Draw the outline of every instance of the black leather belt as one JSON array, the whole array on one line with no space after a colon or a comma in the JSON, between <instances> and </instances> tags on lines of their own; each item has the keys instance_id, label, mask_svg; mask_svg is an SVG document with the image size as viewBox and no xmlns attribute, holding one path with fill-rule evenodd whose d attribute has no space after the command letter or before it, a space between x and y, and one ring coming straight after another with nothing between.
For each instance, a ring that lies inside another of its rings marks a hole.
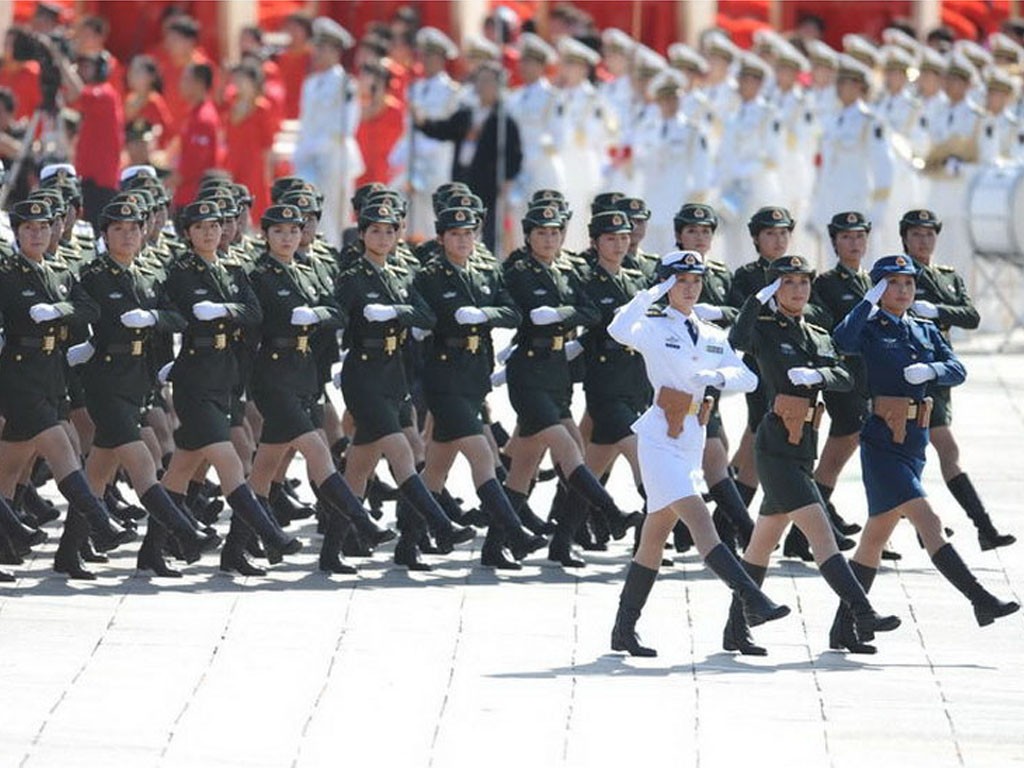
<instances>
[{"instance_id":1,"label":"black leather belt","mask_svg":"<svg viewBox=\"0 0 1024 768\"><path fill-rule=\"evenodd\" d=\"M443 344L446 348L455 349L464 349L473 354L477 354L482 347L480 335L472 335L464 337L444 337Z\"/></svg>"},{"instance_id":2,"label":"black leather belt","mask_svg":"<svg viewBox=\"0 0 1024 768\"><path fill-rule=\"evenodd\" d=\"M565 340L565 336L561 335L550 337L533 337L529 339L528 345L533 348L538 349L550 349L553 351L559 351L564 348Z\"/></svg>"},{"instance_id":3,"label":"black leather belt","mask_svg":"<svg viewBox=\"0 0 1024 768\"><path fill-rule=\"evenodd\" d=\"M143 339L139 339L126 344L109 344L102 350L106 354L113 355L142 356L145 351L145 344Z\"/></svg>"},{"instance_id":4,"label":"black leather belt","mask_svg":"<svg viewBox=\"0 0 1024 768\"><path fill-rule=\"evenodd\" d=\"M47 354L54 352L57 346L57 335L45 335L43 336L15 337L9 342L11 345L27 349L38 349Z\"/></svg>"},{"instance_id":5,"label":"black leather belt","mask_svg":"<svg viewBox=\"0 0 1024 768\"><path fill-rule=\"evenodd\" d=\"M306 353L310 350L309 335L301 335L294 337L280 337L264 339L263 343L274 349L295 349L302 353Z\"/></svg>"},{"instance_id":6,"label":"black leather belt","mask_svg":"<svg viewBox=\"0 0 1024 768\"><path fill-rule=\"evenodd\" d=\"M197 349L205 349L226 350L228 347L228 333L222 333L206 337L191 337L185 346Z\"/></svg>"},{"instance_id":7,"label":"black leather belt","mask_svg":"<svg viewBox=\"0 0 1024 768\"><path fill-rule=\"evenodd\" d=\"M393 354L398 348L400 344L399 336L393 335L380 338L366 338L360 339L353 344L354 348L359 349L363 349L382 350L389 354Z\"/></svg>"}]
</instances>

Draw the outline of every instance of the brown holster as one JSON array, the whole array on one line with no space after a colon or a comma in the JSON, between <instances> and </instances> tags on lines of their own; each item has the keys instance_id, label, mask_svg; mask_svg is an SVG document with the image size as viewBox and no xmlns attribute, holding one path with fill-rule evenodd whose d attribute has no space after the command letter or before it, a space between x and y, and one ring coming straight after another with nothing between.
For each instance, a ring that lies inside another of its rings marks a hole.
<instances>
[{"instance_id":1,"label":"brown holster","mask_svg":"<svg viewBox=\"0 0 1024 768\"><path fill-rule=\"evenodd\" d=\"M873 413L881 418L891 430L893 443L900 444L904 443L907 430L907 421L914 419L920 428L926 428L929 424L934 400L929 396L919 403L912 401L905 397L887 396L875 396L872 402Z\"/></svg>"},{"instance_id":2,"label":"brown holster","mask_svg":"<svg viewBox=\"0 0 1024 768\"><path fill-rule=\"evenodd\" d=\"M812 406L809 398L779 393L775 397L772 410L782 420L787 432L788 444L797 445L801 442L804 424L810 422L814 423L820 420L819 408Z\"/></svg>"},{"instance_id":3,"label":"brown holster","mask_svg":"<svg viewBox=\"0 0 1024 768\"><path fill-rule=\"evenodd\" d=\"M684 423L686 415L694 415L704 411L706 406L703 402L699 410L694 405L692 395L686 392L668 387L661 387L658 391L656 403L664 412L668 423L668 435L673 438L679 437L684 428ZM710 398L704 398L706 402Z\"/></svg>"}]
</instances>

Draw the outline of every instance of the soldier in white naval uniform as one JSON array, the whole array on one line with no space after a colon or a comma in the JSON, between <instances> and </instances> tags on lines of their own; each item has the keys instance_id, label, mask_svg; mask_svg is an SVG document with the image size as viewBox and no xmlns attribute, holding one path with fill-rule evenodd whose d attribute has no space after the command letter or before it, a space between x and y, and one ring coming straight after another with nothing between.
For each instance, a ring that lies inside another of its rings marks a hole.
<instances>
[{"instance_id":1,"label":"soldier in white naval uniform","mask_svg":"<svg viewBox=\"0 0 1024 768\"><path fill-rule=\"evenodd\" d=\"M707 411L705 392L711 386L726 391L752 391L758 379L731 348L725 331L700 320L692 309L701 292L704 265L699 252L675 251L664 256L656 274L658 285L638 294L617 312L607 329L610 337L642 354L649 381L656 394L655 403L632 426L638 437L638 455L646 496L648 513L642 530L640 544L628 570L611 639L612 649L636 656L657 656L656 651L640 644L635 627L661 564L663 547L677 520L684 520L707 567L730 586L743 605L744 613L759 622L780 618L790 613L788 607L775 605L755 585L730 550L721 543L701 495L706 489L701 468ZM653 310L653 304L665 295L669 304L664 310Z\"/></svg>"},{"instance_id":2,"label":"soldier in white naval uniform","mask_svg":"<svg viewBox=\"0 0 1024 768\"><path fill-rule=\"evenodd\" d=\"M673 43L668 47L667 58L671 67L681 72L686 78L687 83L680 108L684 116L699 126L707 133L714 130L714 112L703 86L704 79L710 70L707 60L693 48L683 43Z\"/></svg>"},{"instance_id":3,"label":"soldier in white naval uniform","mask_svg":"<svg viewBox=\"0 0 1024 768\"><path fill-rule=\"evenodd\" d=\"M458 47L443 33L434 27L424 27L416 34L416 44L421 53L425 77L411 84L408 91L409 119L405 134L392 151L391 164L404 169L395 181L396 186L407 189L409 198L408 237L412 239L429 239L435 236L435 218L430 195L440 185L450 180L454 148L452 143L430 138L414 128L414 114L425 120L441 120L449 118L460 105L460 87L445 71L446 62L458 57Z\"/></svg>"},{"instance_id":4,"label":"soldier in white naval uniform","mask_svg":"<svg viewBox=\"0 0 1024 768\"><path fill-rule=\"evenodd\" d=\"M708 64L708 71L703 89L714 115L714 125L710 135L712 150L717 153L719 143L723 138L725 120L739 107L740 100L737 88L737 81L734 75L743 52L725 34L718 30L713 30L704 34L702 38L702 52Z\"/></svg>"},{"instance_id":5,"label":"soldier in white naval uniform","mask_svg":"<svg viewBox=\"0 0 1024 768\"><path fill-rule=\"evenodd\" d=\"M840 58L836 92L842 107L840 111L824 121L820 167L817 179L811 216L813 226L820 237L824 238L831 216L838 211L871 211L871 220L882 221L892 187L893 164L892 151L883 126L864 102L870 76L867 67L844 53Z\"/></svg>"},{"instance_id":6,"label":"soldier in white naval uniform","mask_svg":"<svg viewBox=\"0 0 1024 768\"><path fill-rule=\"evenodd\" d=\"M314 22L314 48L311 74L304 80L301 93L299 129L293 160L296 174L317 187L324 195L321 228L328 243L335 247L341 247L343 229L348 225L348 202L354 181L364 172L362 156L354 137L361 116L356 83L346 73L341 63L342 52L353 45L353 38L344 28L329 18L321 17Z\"/></svg>"},{"instance_id":7,"label":"soldier in white naval uniform","mask_svg":"<svg viewBox=\"0 0 1024 768\"><path fill-rule=\"evenodd\" d=\"M519 40L519 71L523 85L511 93L508 99L508 110L518 127L523 155L523 166L510 196L513 217L518 221L524 217L533 193L540 189L565 189L565 168L561 158L559 142L565 138L559 113L559 92L544 75L545 67L554 62L557 56L553 48L534 33L524 33ZM522 245L522 232L516 228L513 248Z\"/></svg>"},{"instance_id":8,"label":"soldier in white naval uniform","mask_svg":"<svg viewBox=\"0 0 1024 768\"><path fill-rule=\"evenodd\" d=\"M670 252L675 243L673 215L686 202L701 202L706 198L710 184L711 160L704 131L685 117L680 110L680 98L685 82L684 76L676 70L668 69L656 76L648 86L649 96L658 110L656 117L646 119L634 132L634 163L643 197L650 207L651 214L645 238L645 246L655 254Z\"/></svg>"}]
</instances>

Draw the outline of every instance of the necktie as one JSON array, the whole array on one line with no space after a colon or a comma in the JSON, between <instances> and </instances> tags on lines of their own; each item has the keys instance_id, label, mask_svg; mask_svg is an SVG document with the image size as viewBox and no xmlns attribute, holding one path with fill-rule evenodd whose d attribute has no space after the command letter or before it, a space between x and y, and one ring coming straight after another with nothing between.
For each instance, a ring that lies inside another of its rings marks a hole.
<instances>
[{"instance_id":1,"label":"necktie","mask_svg":"<svg viewBox=\"0 0 1024 768\"><path fill-rule=\"evenodd\" d=\"M687 319L686 324L688 332L693 343L696 344L698 340L698 330L695 324L691 319Z\"/></svg>"}]
</instances>

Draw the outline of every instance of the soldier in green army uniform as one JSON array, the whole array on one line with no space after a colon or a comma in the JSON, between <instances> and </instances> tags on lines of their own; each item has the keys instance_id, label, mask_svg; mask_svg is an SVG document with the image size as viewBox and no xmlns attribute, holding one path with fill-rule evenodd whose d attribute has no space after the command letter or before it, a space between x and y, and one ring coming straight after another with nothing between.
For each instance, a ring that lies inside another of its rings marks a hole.
<instances>
[{"instance_id":1,"label":"soldier in green army uniform","mask_svg":"<svg viewBox=\"0 0 1024 768\"><path fill-rule=\"evenodd\" d=\"M303 214L297 207L285 204L269 206L260 219L266 248L250 276L254 291L263 311L259 349L253 381L254 400L262 416L261 442L254 459L250 483L258 498L265 499L283 468L297 451L303 455L311 484L324 502L325 538L318 566L327 573L356 573L356 569L341 560L332 540L354 524L371 536L381 533L335 467L326 441L319 432L319 420L315 405L322 390L310 338L316 328L329 332L340 325L339 310L329 295L325 296L313 270L295 261L303 224ZM262 569L252 567L248 575L262 575Z\"/></svg>"},{"instance_id":2,"label":"soldier in green army uniform","mask_svg":"<svg viewBox=\"0 0 1024 768\"><path fill-rule=\"evenodd\" d=\"M517 415L517 437L507 448L512 461L505 487L517 511L526 503L543 453L548 450L565 483L601 514L615 539L622 538L629 528L639 524L639 515L625 515L583 461L583 443L570 412L572 384L565 346L580 326L591 327L600 320L600 312L588 296L574 267L559 259L564 235L565 220L556 205L529 209L522 223L529 256L506 267L505 277L509 292L524 317L515 337L515 348L507 362L507 379L510 401ZM615 212L608 222L624 225L627 221L624 215ZM572 521L558 524L570 527Z\"/></svg>"},{"instance_id":3,"label":"soldier in green army uniform","mask_svg":"<svg viewBox=\"0 0 1024 768\"><path fill-rule=\"evenodd\" d=\"M701 293L692 311L702 320L727 329L738 315L738 309L728 304L732 283L732 274L727 265L722 262L706 258L719 223L716 211L709 204L687 203L673 216L676 246L683 251L693 250L705 257ZM728 470L728 440L724 430L720 410L720 391L710 386L705 392L715 400L708 419L702 466L709 495L716 505L712 518L721 540L729 546L738 545L741 550L745 547L753 530L753 524L747 506ZM677 551L686 552L692 544L689 532L681 521L674 530L674 543Z\"/></svg>"},{"instance_id":4,"label":"soldier in green army uniform","mask_svg":"<svg viewBox=\"0 0 1024 768\"><path fill-rule=\"evenodd\" d=\"M520 569L518 560L547 543L543 537L526 534L509 500L496 477L493 452L485 436L482 415L485 397L491 388L490 378L494 357L490 328L515 328L522 318L505 285L497 266L475 258L475 241L480 224L473 209L457 207L442 211L436 220L440 253L419 272L414 281L415 290L429 306L436 321L424 343L424 395L432 420L423 476L426 484L443 505L444 486L454 461L460 453L467 459L489 528L481 552L481 563L489 568ZM506 542L513 553L511 558L503 553Z\"/></svg>"},{"instance_id":5,"label":"soldier in green army uniform","mask_svg":"<svg viewBox=\"0 0 1024 768\"><path fill-rule=\"evenodd\" d=\"M915 301L911 308L913 315L933 321L948 340L951 327L974 329L980 324L980 317L969 295L963 278L950 266L935 264L933 258L942 225L933 212L926 210L910 210L900 219L899 230L906 254L911 257L917 269ZM933 385L928 389L934 405L930 425L930 441L939 457L942 476L950 491L977 529L980 548L984 551L1013 544L1016 540L1013 535L999 533L966 472L960 466L959 447L951 428L953 418L950 387Z\"/></svg>"},{"instance_id":6,"label":"soldier in green army uniform","mask_svg":"<svg viewBox=\"0 0 1024 768\"><path fill-rule=\"evenodd\" d=\"M212 201L199 201L186 205L178 219L190 246L190 254L172 266L164 286L169 299L186 320L181 349L169 372L164 370L161 377L173 383L175 408L180 424L175 433L176 449L162 480L169 492L184 497L198 470L208 462L216 471L226 499L233 511L230 528L221 555L221 570L242 571L251 531L257 533L271 556L296 553L302 546L297 539L287 536L268 514L245 481L242 463L231 441L232 401L238 391L239 367L237 347L231 341L238 327L256 328L262 319L262 311L242 268L222 264L217 256L222 234L220 208Z\"/></svg>"},{"instance_id":7,"label":"soldier in green army uniform","mask_svg":"<svg viewBox=\"0 0 1024 768\"><path fill-rule=\"evenodd\" d=\"M853 612L859 637L868 642L876 631L890 631L900 624L898 617L878 617L837 545L813 476L813 465L817 450L817 428L823 408L818 401L819 391L849 391L853 385L852 377L842 363L828 331L809 322L803 314L810 298L814 272L804 257L787 255L775 258L767 268L768 284L747 298L729 334L730 343L756 360L766 403L770 404L756 432L756 455L765 495L753 533L741 561L756 583L763 583L771 554L791 522L800 527L808 539L823 578ZM724 649L747 655L765 655L765 649L753 643L740 606L733 602L723 637ZM774 300L777 309L771 311L768 303Z\"/></svg>"},{"instance_id":8,"label":"soldier in green army uniform","mask_svg":"<svg viewBox=\"0 0 1024 768\"><path fill-rule=\"evenodd\" d=\"M634 197L623 197L615 203L615 208L628 216L633 227L630 233L630 246L622 265L629 269L639 269L650 283L653 279L655 272L660 261L659 255L646 252L641 246L646 233L651 214L649 207L643 199Z\"/></svg>"},{"instance_id":9,"label":"soldier in green army uniform","mask_svg":"<svg viewBox=\"0 0 1024 768\"><path fill-rule=\"evenodd\" d=\"M0 496L13 498L17 483L37 455L45 459L61 492L70 504L65 533L76 540L82 535L91 536L98 550L107 551L134 537L114 523L102 502L92 492L79 464L78 454L62 421L61 406L66 396L66 363L63 352L71 325L84 326L98 319L98 308L67 268L45 257L53 239L54 215L46 202L28 200L17 203L9 213L19 252L0 266L0 311L6 342L0 355L0 402L5 418L0 444ZM6 533L22 552L46 537L9 525ZM77 550L71 560L57 559L54 570L72 574L79 566ZM1 515L10 524L9 515Z\"/></svg>"},{"instance_id":10,"label":"soldier in green army uniform","mask_svg":"<svg viewBox=\"0 0 1024 768\"><path fill-rule=\"evenodd\" d=\"M399 487L398 522L400 537L395 547L394 562L414 570L430 570L430 566L419 559L421 541L428 527L441 553L450 553L456 544L472 539L476 532L452 523L416 471L415 457L406 432L415 424L402 348L410 327L429 328L435 323L435 316L413 285L413 273L390 260L397 241L400 220L396 211L388 206L365 205L360 212L359 228L365 251L359 262L343 274L337 283L337 298L344 327L344 346L348 350L341 376L341 389L356 429L346 456L346 478L357 494L365 494L366 484L381 458L385 458Z\"/></svg>"},{"instance_id":11,"label":"soldier in green army uniform","mask_svg":"<svg viewBox=\"0 0 1024 768\"><path fill-rule=\"evenodd\" d=\"M86 406L95 426L95 438L85 466L92 492L104 496L122 465L150 519L137 560L137 567L159 576L176 577L181 574L169 568L163 558L163 548L172 534L187 562L196 562L202 552L216 547L220 539L210 534L202 535L157 481L155 461L142 439L140 423L155 377L147 358L147 347L154 331L175 332L185 328L184 318L166 302L159 274L135 262L143 244L144 214L132 204L115 200L102 210L98 223L108 252L82 268L81 285L99 307L99 318L92 323L92 338L68 350L68 361L80 371ZM58 557L73 563L83 543L62 536ZM82 567L69 571L70 578L96 578Z\"/></svg>"}]
</instances>

